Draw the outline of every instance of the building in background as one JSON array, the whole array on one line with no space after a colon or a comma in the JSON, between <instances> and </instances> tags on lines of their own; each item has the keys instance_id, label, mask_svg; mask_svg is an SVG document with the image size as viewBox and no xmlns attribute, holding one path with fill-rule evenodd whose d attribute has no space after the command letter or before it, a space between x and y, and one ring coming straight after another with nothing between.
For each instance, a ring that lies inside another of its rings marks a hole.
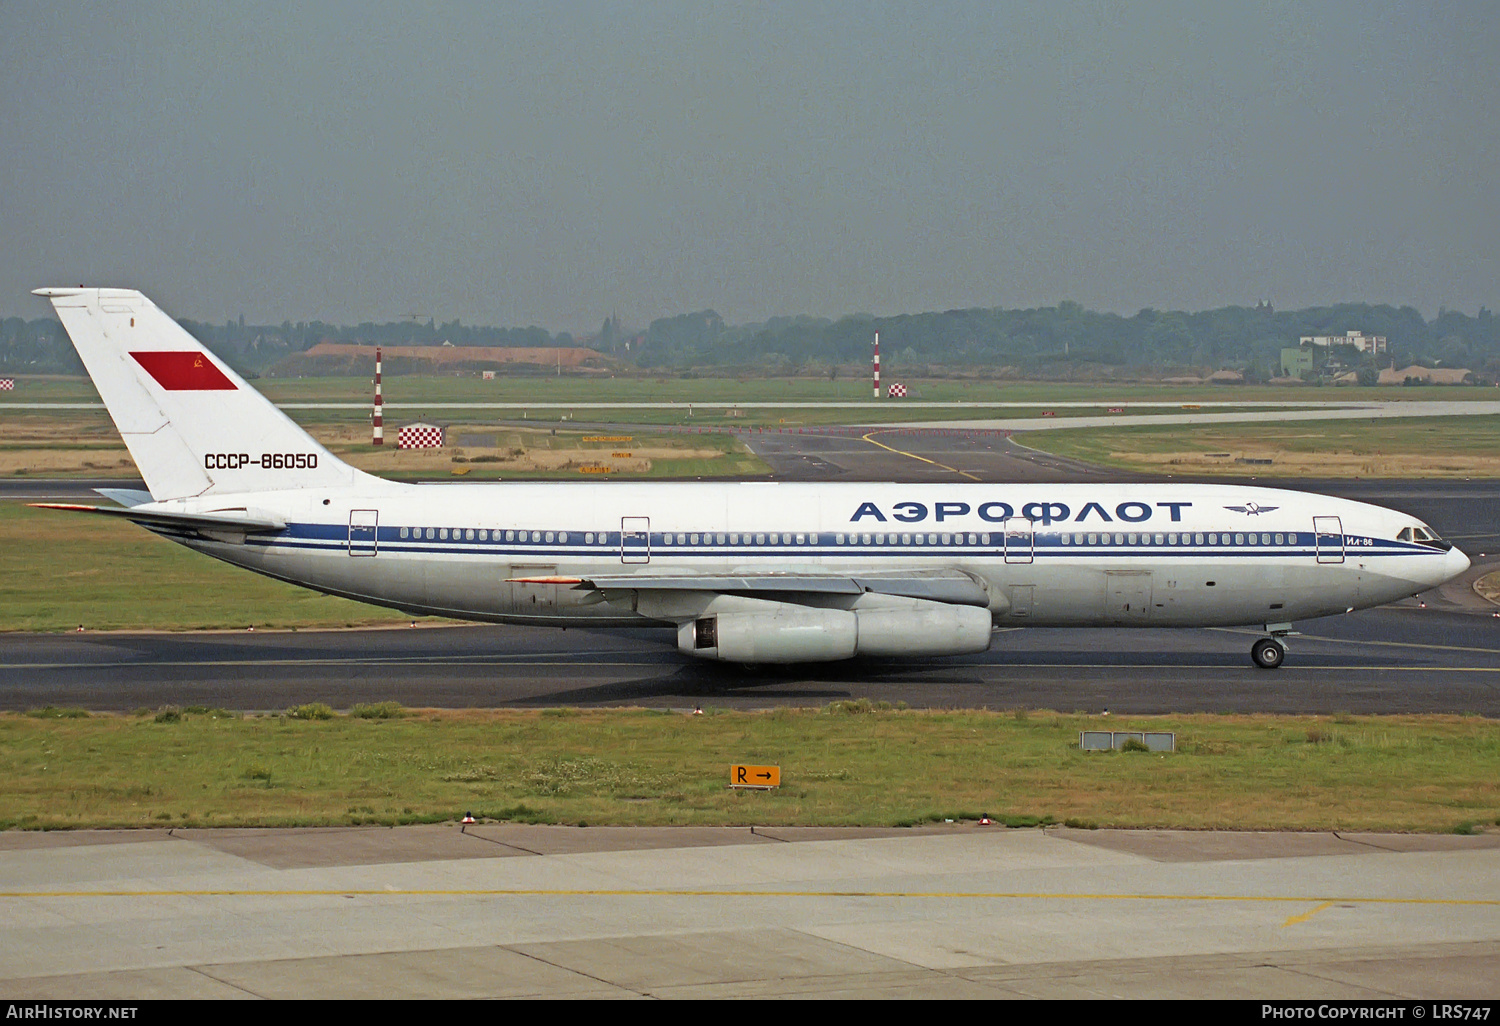
<instances>
[{"instance_id":1,"label":"building in background","mask_svg":"<svg viewBox=\"0 0 1500 1026\"><path fill-rule=\"evenodd\" d=\"M1387 336L1365 335L1360 331L1352 330L1341 336L1301 336L1300 344L1327 347L1349 345L1363 353L1374 354L1385 353L1387 349Z\"/></svg>"},{"instance_id":2,"label":"building in background","mask_svg":"<svg viewBox=\"0 0 1500 1026\"><path fill-rule=\"evenodd\" d=\"M1281 357L1280 364L1282 377L1295 378L1300 378L1305 374L1310 374L1314 368L1313 351L1309 348L1298 347L1294 348L1289 347L1281 349Z\"/></svg>"}]
</instances>

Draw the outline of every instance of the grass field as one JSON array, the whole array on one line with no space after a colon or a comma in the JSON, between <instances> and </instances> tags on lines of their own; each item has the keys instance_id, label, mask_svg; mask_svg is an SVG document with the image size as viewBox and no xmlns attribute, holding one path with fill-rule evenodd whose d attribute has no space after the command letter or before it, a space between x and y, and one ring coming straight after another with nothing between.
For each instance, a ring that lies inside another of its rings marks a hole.
<instances>
[{"instance_id":1,"label":"grass field","mask_svg":"<svg viewBox=\"0 0 1500 1026\"><path fill-rule=\"evenodd\" d=\"M768 473L768 467L734 435L722 432L691 433L631 430L630 435L551 425L529 428L447 418L449 444L442 449L398 450L391 427L384 447L371 446L369 426L356 418L303 418L307 431L333 452L356 467L393 480L417 480L464 476L470 479L577 479L585 472L637 478L754 477ZM135 465L108 416L102 411L18 412L4 419L5 432L0 444L0 478L90 478L136 476Z\"/></svg>"},{"instance_id":2,"label":"grass field","mask_svg":"<svg viewBox=\"0 0 1500 1026\"><path fill-rule=\"evenodd\" d=\"M284 627L327 628L409 622L411 618L392 611L327 596L238 569L158 537L134 525L104 517L34 509L18 503L0 502L0 631L66 631L85 624L88 629L179 630Z\"/></svg>"},{"instance_id":3,"label":"grass field","mask_svg":"<svg viewBox=\"0 0 1500 1026\"><path fill-rule=\"evenodd\" d=\"M358 824L452 820L471 810L479 817L568 824L752 824L901 825L986 814L1017 826L1058 821L1090 826L1208 829L1321 829L1468 832L1500 821L1500 724L1475 717L1132 716L1110 720L1046 712L883 712L856 701L818 711L714 712L701 716L640 710L412 712L392 719L243 717L208 710L78 718L41 714L0 716L0 826L14 828ZM1079 751L1080 729L1175 730L1176 753ZM728 765L737 762L780 765L783 787L770 793L728 790ZM304 707L302 715L326 715L326 709Z\"/></svg>"},{"instance_id":4,"label":"grass field","mask_svg":"<svg viewBox=\"0 0 1500 1026\"><path fill-rule=\"evenodd\" d=\"M1103 465L1158 474L1231 474L1237 476L1330 478L1500 477L1500 416L1462 417L1323 421L1282 424L1262 423L1123 427L1107 430L1063 430L1027 433L1020 439L1024 444L1047 452ZM1245 464L1241 459L1272 460L1268 463Z\"/></svg>"}]
</instances>

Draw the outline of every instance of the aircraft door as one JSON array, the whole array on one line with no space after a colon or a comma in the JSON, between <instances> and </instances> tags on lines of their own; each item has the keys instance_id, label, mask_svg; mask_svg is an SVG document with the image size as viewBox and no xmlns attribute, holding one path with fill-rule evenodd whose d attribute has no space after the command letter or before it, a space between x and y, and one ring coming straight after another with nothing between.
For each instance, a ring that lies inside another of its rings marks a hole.
<instances>
[{"instance_id":1,"label":"aircraft door","mask_svg":"<svg viewBox=\"0 0 1500 1026\"><path fill-rule=\"evenodd\" d=\"M1339 564L1344 562L1345 556L1344 538L1340 518L1335 516L1314 516L1313 520L1316 550L1316 561L1320 564Z\"/></svg>"},{"instance_id":2,"label":"aircraft door","mask_svg":"<svg viewBox=\"0 0 1500 1026\"><path fill-rule=\"evenodd\" d=\"M621 541L620 562L630 564L645 564L650 562L650 523L648 517L621 517Z\"/></svg>"},{"instance_id":3,"label":"aircraft door","mask_svg":"<svg viewBox=\"0 0 1500 1026\"><path fill-rule=\"evenodd\" d=\"M1032 522L1028 519L1020 517L1009 517L1005 521L1004 559L1006 563L1030 564L1033 560L1033 535Z\"/></svg>"},{"instance_id":4,"label":"aircraft door","mask_svg":"<svg viewBox=\"0 0 1500 1026\"><path fill-rule=\"evenodd\" d=\"M378 510L351 510L350 514L347 541L348 556L375 556L377 550Z\"/></svg>"}]
</instances>

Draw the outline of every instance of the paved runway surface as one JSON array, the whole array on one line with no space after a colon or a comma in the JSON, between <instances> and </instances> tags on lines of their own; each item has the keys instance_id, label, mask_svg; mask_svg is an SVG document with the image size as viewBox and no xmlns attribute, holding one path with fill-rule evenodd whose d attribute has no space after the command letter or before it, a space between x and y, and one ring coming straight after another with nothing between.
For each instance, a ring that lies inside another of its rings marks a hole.
<instances>
[{"instance_id":1,"label":"paved runway surface","mask_svg":"<svg viewBox=\"0 0 1500 1026\"><path fill-rule=\"evenodd\" d=\"M368 999L521 997L648 998L1186 998L1410 1000L1493 1000L1500 963L1500 836L1174 833L1165 831L1010 830L969 826L918 830L654 829L453 825L393 829L121 831L0 834L0 995L7 999L338 998Z\"/></svg>"},{"instance_id":2,"label":"paved runway surface","mask_svg":"<svg viewBox=\"0 0 1500 1026\"><path fill-rule=\"evenodd\" d=\"M0 646L0 708L21 710L51 705L117 711L193 704L265 712L317 700L342 709L359 702L394 700L413 707L643 706L656 708L816 706L851 697L944 708L1044 708L1098 712L1471 713L1500 717L1500 620L1445 609L1437 595L1428 608L1398 607L1303 623L1283 669L1269 673L1251 666L1247 652L1258 632L1221 630L1033 629L1001 632L990 652L974 657L904 662L887 660L751 670L687 661L677 653L669 630L603 631L474 626L339 632L11 635Z\"/></svg>"}]
</instances>

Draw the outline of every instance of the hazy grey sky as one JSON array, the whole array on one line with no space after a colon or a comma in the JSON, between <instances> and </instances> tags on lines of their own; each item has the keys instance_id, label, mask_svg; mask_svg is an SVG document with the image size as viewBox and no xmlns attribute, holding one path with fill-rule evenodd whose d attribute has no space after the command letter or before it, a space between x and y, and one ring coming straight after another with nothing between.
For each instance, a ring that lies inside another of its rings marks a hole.
<instances>
[{"instance_id":1,"label":"hazy grey sky","mask_svg":"<svg viewBox=\"0 0 1500 1026\"><path fill-rule=\"evenodd\" d=\"M1207 308L1270 297L1282 309L1352 299L1473 310L1500 300L1500 7L1493 3L669 3L341 4L0 2L0 313L44 313L25 290L46 284L115 284L143 288L172 313L205 320L389 320L409 312L476 323L593 331L613 308L631 324L711 306L734 324L780 314L902 313L970 306L1039 306L1070 298L1096 309Z\"/></svg>"}]
</instances>

